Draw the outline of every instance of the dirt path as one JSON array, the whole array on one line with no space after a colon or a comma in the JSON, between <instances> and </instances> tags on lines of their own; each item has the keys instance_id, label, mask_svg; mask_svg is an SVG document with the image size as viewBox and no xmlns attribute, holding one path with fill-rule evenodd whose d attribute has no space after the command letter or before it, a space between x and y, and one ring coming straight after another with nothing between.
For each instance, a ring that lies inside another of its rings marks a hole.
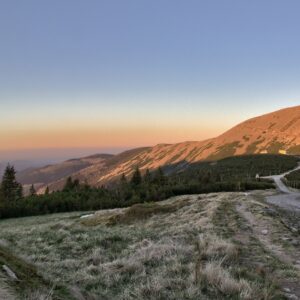
<instances>
[{"instance_id":1,"label":"dirt path","mask_svg":"<svg viewBox=\"0 0 300 300\"><path fill-rule=\"evenodd\" d=\"M292 265L300 271L300 264L296 263L300 261L300 253L296 253L292 256L288 255L281 245L276 245L272 242L269 234L272 230L271 225L267 222L258 218L248 210L245 203L241 203L241 204L237 206L237 210L241 215L251 226L255 235L259 240L265 247L282 261Z\"/></svg>"},{"instance_id":2,"label":"dirt path","mask_svg":"<svg viewBox=\"0 0 300 300\"><path fill-rule=\"evenodd\" d=\"M292 211L300 211L300 193L294 190L292 190L285 185L282 180L286 175L297 170L300 170L300 164L294 169L279 175L275 175L263 177L261 178L268 179L272 179L275 183L279 192L277 195L266 197L267 202Z\"/></svg>"},{"instance_id":3,"label":"dirt path","mask_svg":"<svg viewBox=\"0 0 300 300\"><path fill-rule=\"evenodd\" d=\"M266 197L266 201L271 204L273 204L285 209L292 211L296 211L300 212L300 195L299 193L291 194L285 194L281 193L283 194L279 194L271 196Z\"/></svg>"},{"instance_id":4,"label":"dirt path","mask_svg":"<svg viewBox=\"0 0 300 300\"><path fill-rule=\"evenodd\" d=\"M300 277L300 251L291 253L289 250L289 252L285 249L279 244L272 241L272 233L276 230L270 222L263 218L258 217L250 211L246 203L240 202L236 207L238 212L247 222L251 227L255 236L267 251L271 253L281 261L289 265L294 267L298 272ZM286 296L291 295L296 296L290 299L300 299L300 286L299 282L291 281L289 279L285 279L281 281L283 289L289 291Z\"/></svg>"},{"instance_id":5,"label":"dirt path","mask_svg":"<svg viewBox=\"0 0 300 300\"><path fill-rule=\"evenodd\" d=\"M292 191L281 181L287 175L295 171L300 170L300 162L297 167L291 170L284 173L278 175L274 175L262 177L260 178L266 179L270 179L274 180L275 183L279 190L280 191L283 193L292 194L296 193Z\"/></svg>"}]
</instances>

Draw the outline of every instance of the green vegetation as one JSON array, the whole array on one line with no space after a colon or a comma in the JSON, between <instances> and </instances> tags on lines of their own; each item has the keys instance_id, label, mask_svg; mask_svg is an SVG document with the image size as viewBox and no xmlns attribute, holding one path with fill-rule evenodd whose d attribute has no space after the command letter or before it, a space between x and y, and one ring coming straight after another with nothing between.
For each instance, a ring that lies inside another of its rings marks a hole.
<instances>
[{"instance_id":1,"label":"green vegetation","mask_svg":"<svg viewBox=\"0 0 300 300\"><path fill-rule=\"evenodd\" d=\"M279 150L284 149L285 145L283 142L278 142L276 139L272 141L267 147L268 153L279 153Z\"/></svg>"},{"instance_id":2,"label":"green vegetation","mask_svg":"<svg viewBox=\"0 0 300 300\"><path fill-rule=\"evenodd\" d=\"M144 220L151 217L156 214L164 214L171 213L176 211L182 207L188 204L188 201L184 201L184 202L172 204L166 204L162 205L157 203L143 203L135 204L123 211L119 213L114 212L113 214L105 213L92 218L83 219L82 224L89 226L94 226L100 224L110 225L123 224L130 224L138 220Z\"/></svg>"},{"instance_id":3,"label":"green vegetation","mask_svg":"<svg viewBox=\"0 0 300 300\"><path fill-rule=\"evenodd\" d=\"M61 300L66 299L73 299L68 291L65 287L58 283L54 284L49 281L44 279L39 273L34 265L25 261L17 256L11 253L11 250L3 246L0 246L0 266L6 265L10 267L13 271L17 278L14 282L14 294L19 295L20 299L36 300L43 299ZM2 294L0 292L0 298L4 300L6 298L1 298ZM14 296L12 299L16 299Z\"/></svg>"},{"instance_id":4,"label":"green vegetation","mask_svg":"<svg viewBox=\"0 0 300 300\"><path fill-rule=\"evenodd\" d=\"M22 198L22 186L16 180L16 172L13 166L8 165L4 173L1 185L1 190L0 188L1 193L1 197L3 197L6 201L11 203L16 201Z\"/></svg>"},{"instance_id":5,"label":"green vegetation","mask_svg":"<svg viewBox=\"0 0 300 300\"><path fill-rule=\"evenodd\" d=\"M210 160L217 160L225 157L229 157L234 155L236 151L236 148L241 147L239 140L228 144L226 144L217 148L217 151L209 156L208 157L207 159Z\"/></svg>"},{"instance_id":6,"label":"green vegetation","mask_svg":"<svg viewBox=\"0 0 300 300\"><path fill-rule=\"evenodd\" d=\"M246 150L246 154L254 154L256 152L257 148L258 145L260 144L265 140L263 139L259 140L258 140L254 142L253 143L248 145Z\"/></svg>"},{"instance_id":7,"label":"green vegetation","mask_svg":"<svg viewBox=\"0 0 300 300\"><path fill-rule=\"evenodd\" d=\"M243 183L247 182L253 184L256 182L258 184L255 180L257 173L261 176L266 176L274 174L281 174L296 167L299 159L297 157L281 155L261 154L259 155L248 155L236 156L220 160L216 162L201 162L190 165L187 169L178 176L187 181L185 182L190 182L193 180L209 183L210 182L221 182Z\"/></svg>"},{"instance_id":8,"label":"green vegetation","mask_svg":"<svg viewBox=\"0 0 300 300\"><path fill-rule=\"evenodd\" d=\"M44 195L37 195L33 187L31 188L30 195L26 197L21 197L20 187L15 180L14 173L9 166L3 180L3 190L0 194L0 217L4 218L73 211L90 211L104 209L127 207L139 203L160 201L172 196L188 194L195 194L226 191L240 191L273 188L273 183L257 180L255 174L266 175L282 173L295 167L297 163L297 158L288 156L272 155L257 155L253 156L240 156L228 158L215 162L203 162L189 165L182 171L175 173L176 166L170 166L150 172L146 170L143 175L137 167L129 179L123 174L116 185L110 188L103 187L93 188L89 186L71 178L67 179L64 190L50 193L48 188ZM164 175L172 169L172 174L168 176Z\"/></svg>"}]
</instances>

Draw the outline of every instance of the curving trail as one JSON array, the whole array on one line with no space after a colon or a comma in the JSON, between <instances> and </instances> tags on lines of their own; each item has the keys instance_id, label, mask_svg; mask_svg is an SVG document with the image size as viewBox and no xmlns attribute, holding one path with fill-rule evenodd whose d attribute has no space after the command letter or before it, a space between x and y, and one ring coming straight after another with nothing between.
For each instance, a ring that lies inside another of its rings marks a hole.
<instances>
[{"instance_id":1,"label":"curving trail","mask_svg":"<svg viewBox=\"0 0 300 300\"><path fill-rule=\"evenodd\" d=\"M288 174L300 169L300 162L299 164L296 168L282 174L262 177L262 178L267 179L272 179L276 185L280 193L277 193L279 194L271 196L265 198L267 202L289 210L298 211L300 212L300 192L298 191L289 189L283 182L282 179L283 178Z\"/></svg>"}]
</instances>

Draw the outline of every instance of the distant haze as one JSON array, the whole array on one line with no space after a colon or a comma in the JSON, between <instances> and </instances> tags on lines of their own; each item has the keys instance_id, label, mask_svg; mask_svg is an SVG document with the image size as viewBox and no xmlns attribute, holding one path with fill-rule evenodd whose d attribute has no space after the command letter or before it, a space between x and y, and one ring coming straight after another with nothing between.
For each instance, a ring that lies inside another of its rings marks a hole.
<instances>
[{"instance_id":1,"label":"distant haze","mask_svg":"<svg viewBox=\"0 0 300 300\"><path fill-rule=\"evenodd\" d=\"M63 161L68 159L81 157L101 153L116 154L128 149L124 148L73 148L57 149L53 148L51 149L25 149L5 151L0 151L0 163L14 162L19 161L35 162L35 164L41 164L54 163Z\"/></svg>"}]
</instances>

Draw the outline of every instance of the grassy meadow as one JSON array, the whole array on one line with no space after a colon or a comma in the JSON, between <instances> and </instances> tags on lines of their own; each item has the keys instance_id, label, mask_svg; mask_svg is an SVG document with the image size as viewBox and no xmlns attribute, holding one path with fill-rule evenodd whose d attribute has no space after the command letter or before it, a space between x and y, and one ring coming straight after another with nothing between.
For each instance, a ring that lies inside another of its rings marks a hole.
<instances>
[{"instance_id":1,"label":"grassy meadow","mask_svg":"<svg viewBox=\"0 0 300 300\"><path fill-rule=\"evenodd\" d=\"M31 283L27 288L15 289L21 299L180 299L284 299L279 280L282 276L296 276L293 267L283 263L267 251L255 237L247 239L242 236L251 236L251 229L237 212L236 205L248 199L244 193L220 193L216 194L179 196L157 203L138 204L128 208L98 211L92 217L80 218L83 213L67 213L5 220L1 221L0 245L11 252L27 264L34 266L36 278L43 277L43 284L38 288L36 283ZM20 283L16 283L11 287L16 287Z\"/></svg>"}]
</instances>

